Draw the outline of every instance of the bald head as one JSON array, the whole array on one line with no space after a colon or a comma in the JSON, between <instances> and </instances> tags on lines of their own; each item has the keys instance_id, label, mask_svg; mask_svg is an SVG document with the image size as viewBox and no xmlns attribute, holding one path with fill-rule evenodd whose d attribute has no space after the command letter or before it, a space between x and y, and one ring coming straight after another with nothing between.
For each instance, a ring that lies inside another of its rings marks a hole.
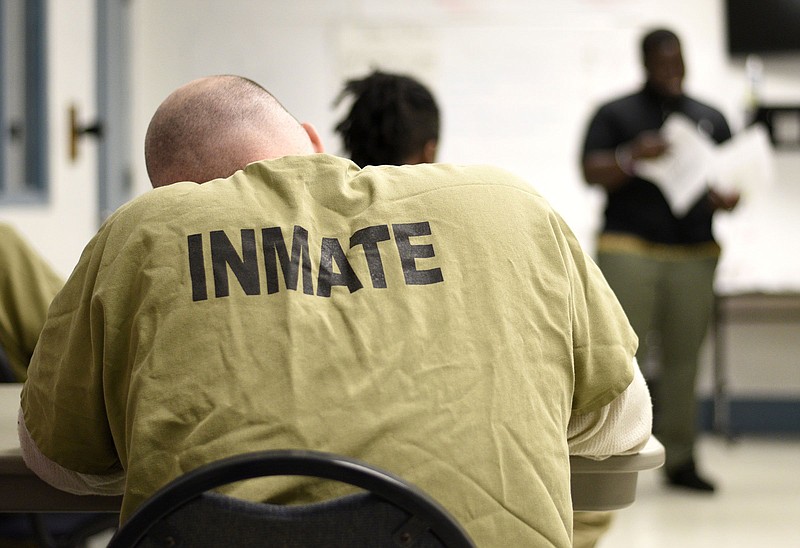
<instances>
[{"instance_id":1,"label":"bald head","mask_svg":"<svg viewBox=\"0 0 800 548\"><path fill-rule=\"evenodd\" d=\"M145 158L148 174L154 188L180 181L204 182L212 179L227 177L252 162L289 155L308 154L323 151L318 137L312 126L298 123L270 93L253 81L237 76L213 76L192 81L177 89L164 100L155 113L148 128L145 140Z\"/></svg>"}]
</instances>

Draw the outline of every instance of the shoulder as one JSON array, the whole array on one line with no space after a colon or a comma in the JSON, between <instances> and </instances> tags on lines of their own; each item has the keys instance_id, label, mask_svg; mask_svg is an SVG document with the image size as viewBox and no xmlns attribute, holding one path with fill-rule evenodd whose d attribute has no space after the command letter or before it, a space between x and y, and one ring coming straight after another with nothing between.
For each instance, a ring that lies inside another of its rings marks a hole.
<instances>
[{"instance_id":1,"label":"shoulder","mask_svg":"<svg viewBox=\"0 0 800 548\"><path fill-rule=\"evenodd\" d=\"M689 117L702 124L710 123L711 127L705 128L715 139L718 143L731 137L731 130L725 117L721 111L710 105L694 98L686 96L684 99L684 111Z\"/></svg>"},{"instance_id":2,"label":"shoulder","mask_svg":"<svg viewBox=\"0 0 800 548\"><path fill-rule=\"evenodd\" d=\"M4 223L0 223L0 246L4 247L12 245L16 246L23 241L23 240L19 233L11 226Z\"/></svg>"},{"instance_id":3,"label":"shoulder","mask_svg":"<svg viewBox=\"0 0 800 548\"><path fill-rule=\"evenodd\" d=\"M311 155L270 160L253 164L229 178L202 183L178 183L149 191L123 206L112 215L101 230L117 240L136 234L171 233L179 227L202 227L211 224L223 224L229 220L258 223L268 217L273 222L282 222L300 215L316 215L327 218L331 212L352 217L374 206L393 209L408 206L433 208L442 213L456 213L466 208L475 211L488 206L487 199L510 207L537 201L544 208L544 199L527 181L505 169L488 165L461 165L441 163L400 166L373 166L362 169L348 160L329 155Z\"/></svg>"},{"instance_id":4,"label":"shoulder","mask_svg":"<svg viewBox=\"0 0 800 548\"><path fill-rule=\"evenodd\" d=\"M404 193L434 192L457 193L466 196L488 192L499 201L505 196L519 198L526 196L538 199L542 197L533 186L521 177L503 168L491 165L478 164L470 165L440 163L438 164L425 164L401 167L399 171L391 171L387 173L391 178L398 177L397 184L393 185L397 192Z\"/></svg>"},{"instance_id":5,"label":"shoulder","mask_svg":"<svg viewBox=\"0 0 800 548\"><path fill-rule=\"evenodd\" d=\"M4 237L8 236L9 237L14 237L16 236L16 232L11 226L4 223L0 223L0 234Z\"/></svg>"},{"instance_id":6,"label":"shoulder","mask_svg":"<svg viewBox=\"0 0 800 548\"><path fill-rule=\"evenodd\" d=\"M718 109L704 102L691 97L686 96L684 99L684 108L694 116L704 118L725 121L725 115Z\"/></svg>"},{"instance_id":7,"label":"shoulder","mask_svg":"<svg viewBox=\"0 0 800 548\"><path fill-rule=\"evenodd\" d=\"M9 261L13 258L18 261L21 257L25 257L29 260L36 255L35 251L24 237L16 229L9 225L0 223L0 256Z\"/></svg>"},{"instance_id":8,"label":"shoulder","mask_svg":"<svg viewBox=\"0 0 800 548\"><path fill-rule=\"evenodd\" d=\"M479 164L473 165L439 164L434 168L439 172L442 184L474 184L500 186L514 188L528 192L537 193L534 189L522 178L503 168L491 165Z\"/></svg>"},{"instance_id":9,"label":"shoulder","mask_svg":"<svg viewBox=\"0 0 800 548\"><path fill-rule=\"evenodd\" d=\"M202 202L213 202L216 189L223 188L219 185L213 185L213 181L208 183L200 184L192 182L181 182L150 190L126 203L115 211L104 223L104 227L118 227L128 225L140 225L145 223L171 219L193 212L202 213Z\"/></svg>"},{"instance_id":10,"label":"shoulder","mask_svg":"<svg viewBox=\"0 0 800 548\"><path fill-rule=\"evenodd\" d=\"M645 95L642 91L637 91L608 100L600 104L596 111L599 113L615 113L626 112L632 108L639 107L645 103L647 99Z\"/></svg>"},{"instance_id":11,"label":"shoulder","mask_svg":"<svg viewBox=\"0 0 800 548\"><path fill-rule=\"evenodd\" d=\"M119 254L124 250L129 251L131 246L148 248L152 246L152 242L177 229L191 220L210 215L212 200L202 197L209 192L201 189L205 186L190 182L182 182L148 191L123 205L107 218L85 248L81 258L81 262L100 260L102 264L107 265L118 262Z\"/></svg>"},{"instance_id":12,"label":"shoulder","mask_svg":"<svg viewBox=\"0 0 800 548\"><path fill-rule=\"evenodd\" d=\"M684 100L688 106L695 109L711 113L715 113L719 115L722 115L720 111L709 103L697 98L693 96L685 95Z\"/></svg>"},{"instance_id":13,"label":"shoulder","mask_svg":"<svg viewBox=\"0 0 800 548\"><path fill-rule=\"evenodd\" d=\"M594 112L589 124L587 140L592 143L600 139L603 149L631 138L643 128L641 124L652 124L654 108L654 103L641 91L637 91L600 104ZM613 142L607 142L609 138Z\"/></svg>"}]
</instances>

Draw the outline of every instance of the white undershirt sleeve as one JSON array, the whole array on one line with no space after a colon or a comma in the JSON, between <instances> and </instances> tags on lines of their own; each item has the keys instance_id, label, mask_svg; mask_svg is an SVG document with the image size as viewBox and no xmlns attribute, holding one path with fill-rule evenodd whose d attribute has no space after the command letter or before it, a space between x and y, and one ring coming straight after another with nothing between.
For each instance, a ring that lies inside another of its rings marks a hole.
<instances>
[{"instance_id":1,"label":"white undershirt sleeve","mask_svg":"<svg viewBox=\"0 0 800 548\"><path fill-rule=\"evenodd\" d=\"M633 359L634 378L626 390L610 403L598 410L582 414L573 414L570 419L567 430L568 443L570 455L581 456L597 460L601 460L614 455L625 455L637 453L644 447L651 435L652 427L652 406L649 391L635 358Z\"/></svg>"}]
</instances>

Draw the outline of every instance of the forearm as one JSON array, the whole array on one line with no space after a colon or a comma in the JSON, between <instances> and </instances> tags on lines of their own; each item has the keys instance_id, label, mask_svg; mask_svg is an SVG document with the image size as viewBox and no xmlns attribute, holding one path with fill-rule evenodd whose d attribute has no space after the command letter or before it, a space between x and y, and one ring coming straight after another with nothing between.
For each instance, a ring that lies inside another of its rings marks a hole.
<instances>
[{"instance_id":1,"label":"forearm","mask_svg":"<svg viewBox=\"0 0 800 548\"><path fill-rule=\"evenodd\" d=\"M125 481L125 472L121 471L105 475L82 474L63 467L41 453L26 426L23 413L21 408L18 415L18 434L24 462L34 473L47 483L56 488L73 494L82 495L92 494L103 495L118 495L123 493Z\"/></svg>"},{"instance_id":2,"label":"forearm","mask_svg":"<svg viewBox=\"0 0 800 548\"><path fill-rule=\"evenodd\" d=\"M642 449L650 437L652 428L652 409L648 387L634 358L634 378L626 390L613 401L599 410L583 414L573 414L568 425L567 434L570 454L599 460L615 455L635 454Z\"/></svg>"}]
</instances>

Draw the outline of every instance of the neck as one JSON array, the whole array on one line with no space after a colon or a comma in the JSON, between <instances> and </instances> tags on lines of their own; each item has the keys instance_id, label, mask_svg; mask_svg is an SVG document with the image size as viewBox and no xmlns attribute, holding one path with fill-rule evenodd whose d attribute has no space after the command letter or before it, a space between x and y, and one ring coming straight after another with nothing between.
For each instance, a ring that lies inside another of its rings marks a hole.
<instances>
[{"instance_id":1,"label":"neck","mask_svg":"<svg viewBox=\"0 0 800 548\"><path fill-rule=\"evenodd\" d=\"M657 89L648 81L645 85L645 91L658 102L665 106L676 107L680 103L684 96L682 92L680 95L667 95Z\"/></svg>"}]
</instances>

